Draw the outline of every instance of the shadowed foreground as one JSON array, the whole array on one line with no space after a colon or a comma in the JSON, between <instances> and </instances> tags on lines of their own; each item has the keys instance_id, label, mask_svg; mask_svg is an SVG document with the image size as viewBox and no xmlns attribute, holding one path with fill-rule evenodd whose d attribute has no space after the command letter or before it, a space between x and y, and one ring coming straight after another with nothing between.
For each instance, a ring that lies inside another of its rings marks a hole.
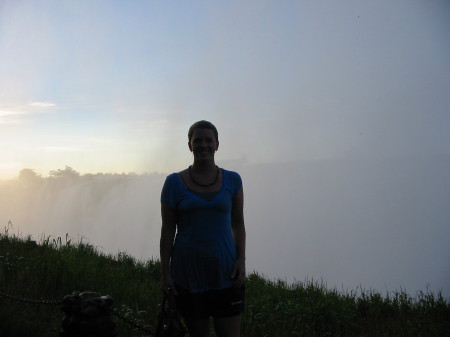
<instances>
[{"instance_id":1,"label":"shadowed foreground","mask_svg":"<svg viewBox=\"0 0 450 337\"><path fill-rule=\"evenodd\" d=\"M0 336L58 336L64 315L57 303L65 296L76 290L82 291L89 290L112 296L116 312L148 330L155 331L158 306L162 299L159 284L159 261L151 260L142 262L123 252L114 256L101 253L93 246L84 242L72 243L69 238L42 237L39 244L29 238L20 238L7 232L0 235L0 293L8 294L19 298L14 300L0 295ZM450 336L450 304L440 293L420 292L413 297L403 292L397 292L383 296L377 292L359 290L348 293L327 289L325 285L312 281L300 282L290 286L281 281L270 281L254 272L247 279L247 301L243 325L243 336L253 337L278 336ZM118 336L146 336L143 331L122 320L117 320ZM29 303L32 298L37 304Z\"/></svg>"}]
</instances>

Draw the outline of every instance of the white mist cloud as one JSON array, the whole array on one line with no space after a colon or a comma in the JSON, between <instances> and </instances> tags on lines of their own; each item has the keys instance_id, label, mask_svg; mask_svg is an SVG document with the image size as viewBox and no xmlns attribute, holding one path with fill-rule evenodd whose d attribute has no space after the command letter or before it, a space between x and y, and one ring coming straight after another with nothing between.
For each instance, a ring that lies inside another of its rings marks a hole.
<instances>
[{"instance_id":1,"label":"white mist cloud","mask_svg":"<svg viewBox=\"0 0 450 337\"><path fill-rule=\"evenodd\" d=\"M247 231L247 266L249 271L255 270L271 278L279 278L291 282L309 279L322 280L331 288L355 290L359 287L385 292L402 289L413 294L418 290L442 290L446 296L450 296L450 269L448 265L450 250L448 245L450 213L448 203L450 160L449 156L410 156L405 158L355 157L337 160L323 160L311 162L258 165L245 165L245 159L223 162L225 168L237 170L243 178L245 199L245 215ZM89 174L81 176L74 170L67 167L63 170L53 171L52 176L44 179L27 170L17 181L3 181L0 185L0 224L13 223L15 231L39 238L42 234L65 237L67 233L75 240L83 237L109 254L124 250L142 260L159 256L160 214L159 198L165 174L138 175L122 174Z\"/></svg>"}]
</instances>

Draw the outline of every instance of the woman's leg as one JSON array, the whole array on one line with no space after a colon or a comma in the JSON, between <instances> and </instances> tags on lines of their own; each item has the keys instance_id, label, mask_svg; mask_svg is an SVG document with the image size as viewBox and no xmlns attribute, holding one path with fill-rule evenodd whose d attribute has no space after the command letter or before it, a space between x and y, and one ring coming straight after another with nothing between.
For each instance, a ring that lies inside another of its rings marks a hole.
<instances>
[{"instance_id":1,"label":"woman's leg","mask_svg":"<svg viewBox=\"0 0 450 337\"><path fill-rule=\"evenodd\" d=\"M206 310L205 297L205 293L192 293L188 290L175 284L177 292L175 299L177 307L180 312L182 317L189 332L190 337L210 337L210 320Z\"/></svg>"},{"instance_id":2,"label":"woman's leg","mask_svg":"<svg viewBox=\"0 0 450 337\"><path fill-rule=\"evenodd\" d=\"M240 333L241 321L242 314L238 314L240 315L230 317L220 318L214 318L214 324L217 336L218 337L240 337Z\"/></svg>"},{"instance_id":3,"label":"woman's leg","mask_svg":"<svg viewBox=\"0 0 450 337\"><path fill-rule=\"evenodd\" d=\"M210 321L208 318L204 319L188 319L184 318L184 322L185 322L189 332L190 337L210 337Z\"/></svg>"}]
</instances>

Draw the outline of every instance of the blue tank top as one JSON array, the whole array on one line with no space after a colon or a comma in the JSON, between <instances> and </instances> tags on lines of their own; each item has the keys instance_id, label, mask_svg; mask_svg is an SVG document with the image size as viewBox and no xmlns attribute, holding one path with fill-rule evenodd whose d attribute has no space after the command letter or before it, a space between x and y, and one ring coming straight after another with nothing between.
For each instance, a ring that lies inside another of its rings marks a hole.
<instances>
[{"instance_id":1,"label":"blue tank top","mask_svg":"<svg viewBox=\"0 0 450 337\"><path fill-rule=\"evenodd\" d=\"M202 292L210 290L229 288L233 286L231 275L237 256L237 252L231 226L231 220L232 202L235 195L242 187L242 180L238 173L222 169L222 189L216 194L212 200L208 201L191 191L183 184L178 173L173 173L166 178L161 195L161 202L176 210L177 220L177 231L174 242L171 259L171 274L175 283L193 292Z\"/></svg>"}]
</instances>

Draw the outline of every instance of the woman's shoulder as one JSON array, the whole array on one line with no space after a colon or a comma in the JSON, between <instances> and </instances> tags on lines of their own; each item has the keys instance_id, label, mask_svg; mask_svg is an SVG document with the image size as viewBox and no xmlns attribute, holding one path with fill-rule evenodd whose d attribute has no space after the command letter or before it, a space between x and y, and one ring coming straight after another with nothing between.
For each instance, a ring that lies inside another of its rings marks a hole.
<instances>
[{"instance_id":1,"label":"woman's shoulder","mask_svg":"<svg viewBox=\"0 0 450 337\"><path fill-rule=\"evenodd\" d=\"M166 176L165 181L165 185L170 185L172 186L177 184L179 180L179 173L175 172Z\"/></svg>"},{"instance_id":2,"label":"woman's shoulder","mask_svg":"<svg viewBox=\"0 0 450 337\"><path fill-rule=\"evenodd\" d=\"M179 173L173 172L175 173L172 173L166 176L166 180L171 181L177 178Z\"/></svg>"},{"instance_id":3,"label":"woman's shoulder","mask_svg":"<svg viewBox=\"0 0 450 337\"><path fill-rule=\"evenodd\" d=\"M226 174L232 177L240 177L239 173L231 170L229 170L222 168L222 169L224 173L225 174Z\"/></svg>"},{"instance_id":4,"label":"woman's shoulder","mask_svg":"<svg viewBox=\"0 0 450 337\"><path fill-rule=\"evenodd\" d=\"M239 173L231 170L229 170L222 168L224 176L225 177L234 185L239 187L242 186L242 179Z\"/></svg>"}]
</instances>

